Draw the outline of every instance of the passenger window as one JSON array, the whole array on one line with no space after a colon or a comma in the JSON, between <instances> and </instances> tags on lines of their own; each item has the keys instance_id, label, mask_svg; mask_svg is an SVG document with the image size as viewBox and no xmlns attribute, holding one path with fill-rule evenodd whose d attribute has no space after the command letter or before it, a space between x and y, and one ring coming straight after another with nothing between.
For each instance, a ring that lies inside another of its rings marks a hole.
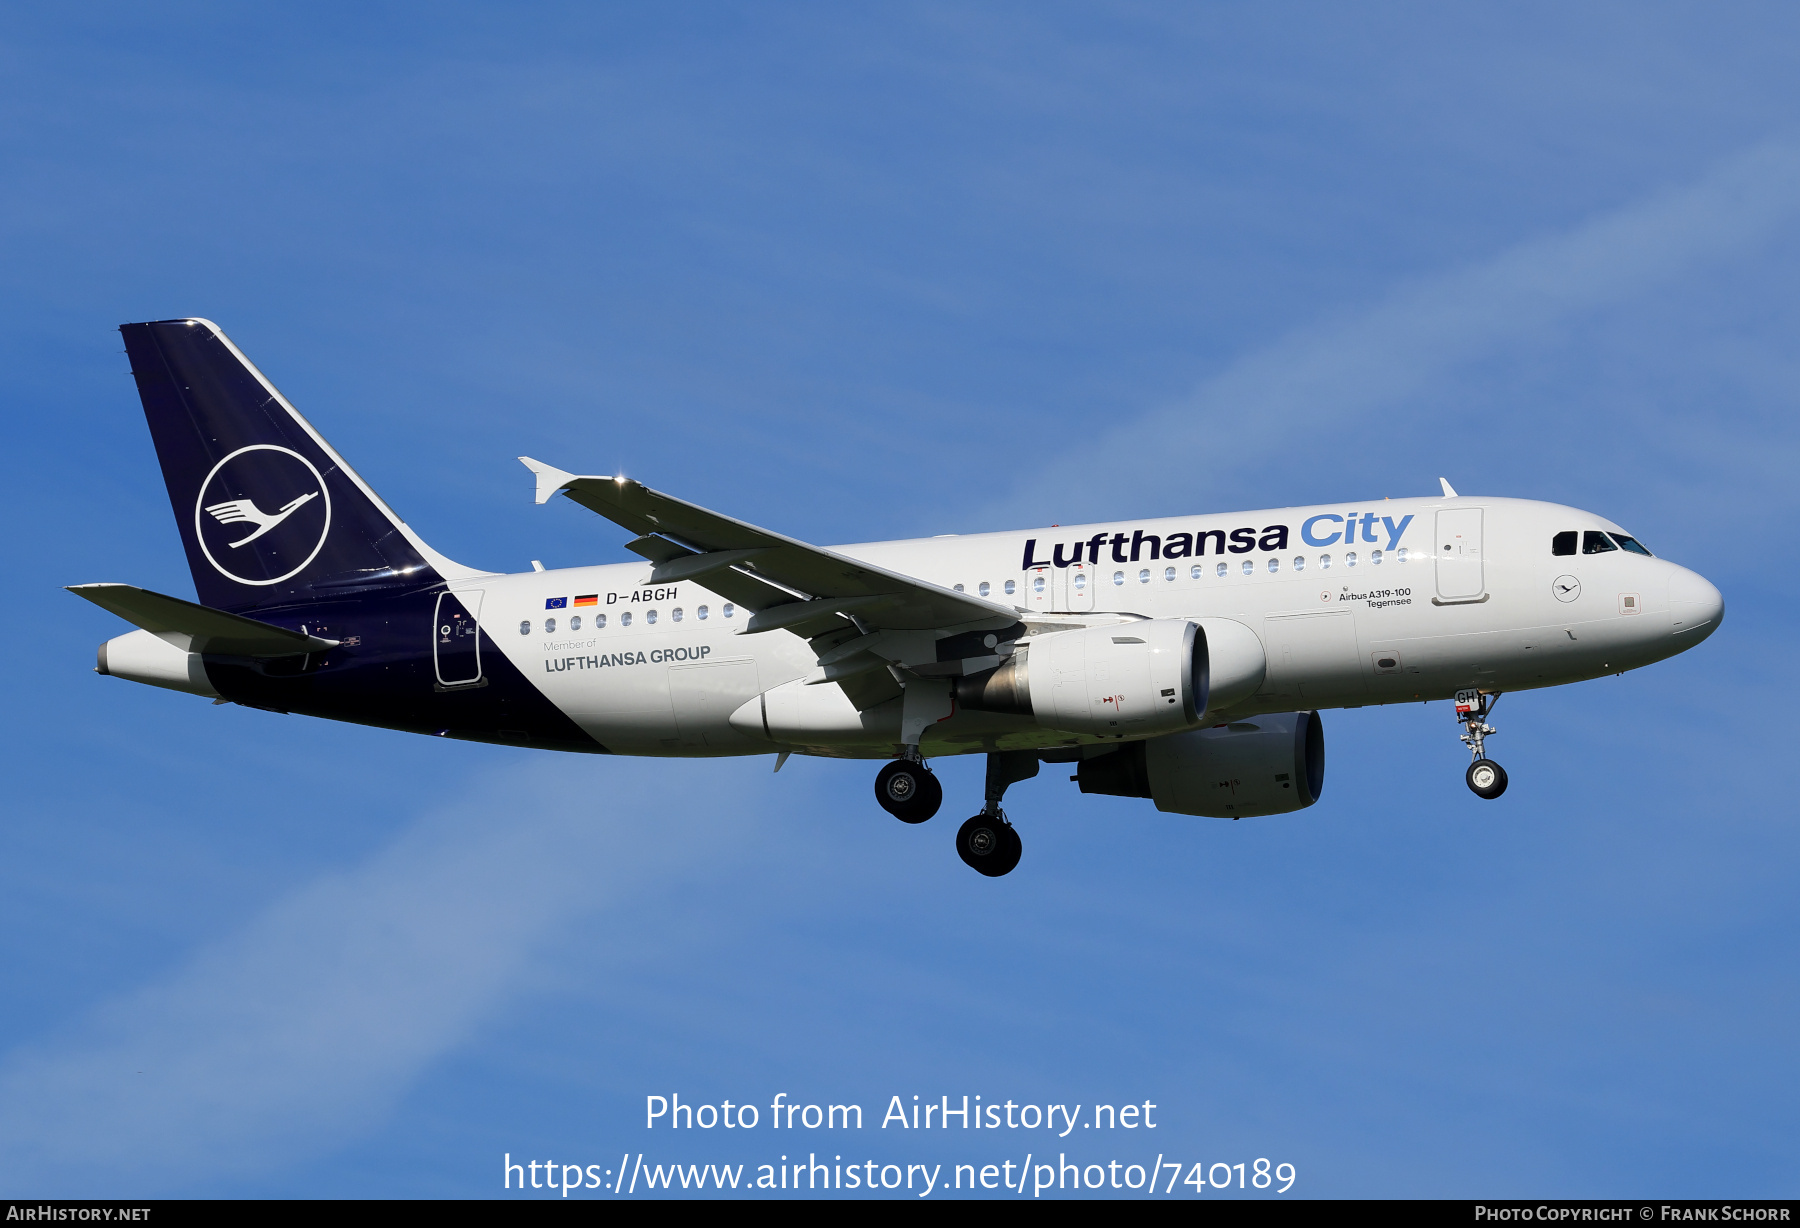
<instances>
[{"instance_id":1,"label":"passenger window","mask_svg":"<svg viewBox=\"0 0 1800 1228\"><path fill-rule=\"evenodd\" d=\"M1254 568L1254 562L1249 559L1242 560L1241 569L1242 573L1247 576L1253 574Z\"/></svg>"},{"instance_id":2,"label":"passenger window","mask_svg":"<svg viewBox=\"0 0 1800 1228\"><path fill-rule=\"evenodd\" d=\"M1075 576L1073 583L1077 592L1084 592L1087 585L1088 577L1086 571L1078 571Z\"/></svg>"},{"instance_id":3,"label":"passenger window","mask_svg":"<svg viewBox=\"0 0 1800 1228\"><path fill-rule=\"evenodd\" d=\"M1370 552L1370 556L1369 560L1371 565L1380 565L1383 561L1383 550L1377 549Z\"/></svg>"},{"instance_id":4,"label":"passenger window","mask_svg":"<svg viewBox=\"0 0 1800 1228\"><path fill-rule=\"evenodd\" d=\"M658 613L655 609L651 609L646 612L646 622L649 624L655 624L658 619Z\"/></svg>"},{"instance_id":5,"label":"passenger window","mask_svg":"<svg viewBox=\"0 0 1800 1228\"><path fill-rule=\"evenodd\" d=\"M1350 568L1354 568L1357 564L1357 553L1354 551L1348 551L1344 556L1343 562L1345 567Z\"/></svg>"},{"instance_id":6,"label":"passenger window","mask_svg":"<svg viewBox=\"0 0 1800 1228\"><path fill-rule=\"evenodd\" d=\"M1165 569L1164 578L1166 582L1171 582L1175 580L1176 576L1176 570L1173 566Z\"/></svg>"},{"instance_id":7,"label":"passenger window","mask_svg":"<svg viewBox=\"0 0 1800 1228\"><path fill-rule=\"evenodd\" d=\"M1649 557L1655 557L1633 537L1618 533L1611 533L1611 537L1625 551Z\"/></svg>"},{"instance_id":8,"label":"passenger window","mask_svg":"<svg viewBox=\"0 0 1800 1228\"><path fill-rule=\"evenodd\" d=\"M1280 568L1280 562L1278 558L1272 557L1267 560L1267 570L1271 573L1277 573Z\"/></svg>"},{"instance_id":9,"label":"passenger window","mask_svg":"<svg viewBox=\"0 0 1800 1228\"><path fill-rule=\"evenodd\" d=\"M962 583L958 583L953 586L953 590L960 593L965 591L965 587Z\"/></svg>"},{"instance_id":10,"label":"passenger window","mask_svg":"<svg viewBox=\"0 0 1800 1228\"><path fill-rule=\"evenodd\" d=\"M733 603L728 602L723 604L722 609L722 616L728 619L733 618L735 613L735 607Z\"/></svg>"},{"instance_id":11,"label":"passenger window","mask_svg":"<svg viewBox=\"0 0 1800 1228\"><path fill-rule=\"evenodd\" d=\"M1617 550L1617 546L1603 532L1589 530L1584 533L1582 553L1586 555L1593 555Z\"/></svg>"},{"instance_id":12,"label":"passenger window","mask_svg":"<svg viewBox=\"0 0 1800 1228\"><path fill-rule=\"evenodd\" d=\"M708 619L710 611L708 605L702 605L695 610L697 618L704 621Z\"/></svg>"},{"instance_id":13,"label":"passenger window","mask_svg":"<svg viewBox=\"0 0 1800 1228\"><path fill-rule=\"evenodd\" d=\"M1033 583L1033 588L1034 592L1041 594L1045 591L1046 583L1045 579L1042 575L1034 576Z\"/></svg>"},{"instance_id":14,"label":"passenger window","mask_svg":"<svg viewBox=\"0 0 1800 1228\"><path fill-rule=\"evenodd\" d=\"M1016 585L1014 581L1009 580L1004 583L1004 591L1006 595L1014 595L1016 590Z\"/></svg>"},{"instance_id":15,"label":"passenger window","mask_svg":"<svg viewBox=\"0 0 1800 1228\"><path fill-rule=\"evenodd\" d=\"M572 631L579 631L582 624L581 616L577 615L572 617L569 622L569 629Z\"/></svg>"},{"instance_id":16,"label":"passenger window","mask_svg":"<svg viewBox=\"0 0 1800 1228\"><path fill-rule=\"evenodd\" d=\"M521 635L529 635L531 628L531 624L529 620L520 622L519 630Z\"/></svg>"},{"instance_id":17,"label":"passenger window","mask_svg":"<svg viewBox=\"0 0 1800 1228\"><path fill-rule=\"evenodd\" d=\"M557 623L555 618L550 618L545 620L544 630L546 634L553 634L556 630Z\"/></svg>"},{"instance_id":18,"label":"passenger window","mask_svg":"<svg viewBox=\"0 0 1800 1228\"><path fill-rule=\"evenodd\" d=\"M595 616L594 621L594 625L596 629L604 629L607 624L607 616L603 613Z\"/></svg>"},{"instance_id":19,"label":"passenger window","mask_svg":"<svg viewBox=\"0 0 1800 1228\"><path fill-rule=\"evenodd\" d=\"M621 614L620 622L622 627L627 627L631 625L632 621L632 612L626 611Z\"/></svg>"},{"instance_id":20,"label":"passenger window","mask_svg":"<svg viewBox=\"0 0 1800 1228\"><path fill-rule=\"evenodd\" d=\"M1138 577L1141 583L1148 584L1150 580L1151 574L1149 569L1142 569Z\"/></svg>"},{"instance_id":21,"label":"passenger window","mask_svg":"<svg viewBox=\"0 0 1800 1228\"><path fill-rule=\"evenodd\" d=\"M1305 570L1305 559L1301 556L1296 556L1293 561L1293 569L1297 572Z\"/></svg>"},{"instance_id":22,"label":"passenger window","mask_svg":"<svg viewBox=\"0 0 1800 1228\"><path fill-rule=\"evenodd\" d=\"M672 621L677 622L681 622L684 616L682 608L677 607L672 610L671 615Z\"/></svg>"},{"instance_id":23,"label":"passenger window","mask_svg":"<svg viewBox=\"0 0 1800 1228\"><path fill-rule=\"evenodd\" d=\"M1552 541L1552 556L1571 556L1576 553L1577 535L1576 531L1565 531L1554 534Z\"/></svg>"},{"instance_id":24,"label":"passenger window","mask_svg":"<svg viewBox=\"0 0 1800 1228\"><path fill-rule=\"evenodd\" d=\"M1202 578L1204 568L1200 565L1194 565L1191 569L1191 579L1198 580Z\"/></svg>"},{"instance_id":25,"label":"passenger window","mask_svg":"<svg viewBox=\"0 0 1800 1228\"><path fill-rule=\"evenodd\" d=\"M1409 551L1407 547L1399 547L1395 552L1396 561L1402 564L1406 563L1408 559Z\"/></svg>"},{"instance_id":26,"label":"passenger window","mask_svg":"<svg viewBox=\"0 0 1800 1228\"><path fill-rule=\"evenodd\" d=\"M1321 570L1329 570L1332 564L1332 557L1329 553L1320 555L1319 562L1319 566Z\"/></svg>"},{"instance_id":27,"label":"passenger window","mask_svg":"<svg viewBox=\"0 0 1800 1228\"><path fill-rule=\"evenodd\" d=\"M1216 576L1222 578L1226 576L1228 572L1228 565L1223 562L1216 564L1215 571Z\"/></svg>"},{"instance_id":28,"label":"passenger window","mask_svg":"<svg viewBox=\"0 0 1800 1228\"><path fill-rule=\"evenodd\" d=\"M989 582L981 582L978 586L978 595L985 597L989 596L991 590Z\"/></svg>"},{"instance_id":29,"label":"passenger window","mask_svg":"<svg viewBox=\"0 0 1800 1228\"><path fill-rule=\"evenodd\" d=\"M1125 581L1124 572L1114 572L1113 583L1117 586L1122 586Z\"/></svg>"}]
</instances>

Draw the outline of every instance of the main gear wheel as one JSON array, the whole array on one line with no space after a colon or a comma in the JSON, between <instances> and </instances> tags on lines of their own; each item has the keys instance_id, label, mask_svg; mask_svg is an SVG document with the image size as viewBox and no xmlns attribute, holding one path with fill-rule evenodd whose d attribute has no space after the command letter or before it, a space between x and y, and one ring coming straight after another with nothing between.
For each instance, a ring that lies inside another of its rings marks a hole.
<instances>
[{"instance_id":1,"label":"main gear wheel","mask_svg":"<svg viewBox=\"0 0 1800 1228\"><path fill-rule=\"evenodd\" d=\"M935 775L923 762L912 759L899 759L886 764L876 776L875 791L878 802L887 812L906 823L923 823L935 815L942 803L943 789Z\"/></svg>"},{"instance_id":2,"label":"main gear wheel","mask_svg":"<svg viewBox=\"0 0 1800 1228\"><path fill-rule=\"evenodd\" d=\"M963 861L978 872L989 877L1004 876L1017 866L1022 854L1022 839L1000 811L980 813L966 821L959 829L956 840L957 851Z\"/></svg>"}]
</instances>

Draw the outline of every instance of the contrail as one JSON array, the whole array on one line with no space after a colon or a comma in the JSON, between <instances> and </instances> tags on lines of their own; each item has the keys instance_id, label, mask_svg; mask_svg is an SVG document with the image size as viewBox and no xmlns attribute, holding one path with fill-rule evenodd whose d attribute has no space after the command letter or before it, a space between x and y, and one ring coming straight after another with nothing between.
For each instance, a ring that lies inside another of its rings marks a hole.
<instances>
[{"instance_id":1,"label":"contrail","mask_svg":"<svg viewBox=\"0 0 1800 1228\"><path fill-rule=\"evenodd\" d=\"M1360 424L1363 413L1380 409L1390 430L1417 420L1425 408L1404 402L1454 367L1514 345L1552 336L1579 317L1647 291L1708 263L1728 259L1755 248L1800 213L1800 150L1783 142L1757 146L1713 168L1699 180L1589 220L1571 231L1522 243L1485 262L1405 286L1365 310L1316 324L1242 358L1178 403L1148 413L1077 451L1044 460L1026 489L983 516L971 518L989 524L1031 524L1052 504L1065 522L1114 515L1189 511L1195 488L1218 490L1225 457L1250 474L1266 474L1268 458L1291 452L1303 436L1313 448ZM1094 475L1125 475L1134 506L1124 510L1117 483L1096 484ZM1144 498L1168 502L1168 508L1142 507Z\"/></svg>"}]
</instances>

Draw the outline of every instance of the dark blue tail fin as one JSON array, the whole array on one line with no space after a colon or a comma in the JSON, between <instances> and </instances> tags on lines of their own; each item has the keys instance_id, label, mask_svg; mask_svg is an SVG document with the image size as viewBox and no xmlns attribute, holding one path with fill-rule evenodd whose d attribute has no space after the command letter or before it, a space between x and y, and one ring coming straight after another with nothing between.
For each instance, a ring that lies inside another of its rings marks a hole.
<instances>
[{"instance_id":1,"label":"dark blue tail fin","mask_svg":"<svg viewBox=\"0 0 1800 1228\"><path fill-rule=\"evenodd\" d=\"M441 558L413 534L217 327L202 318L128 324L121 329L201 603L215 608L245 610L421 587L465 570Z\"/></svg>"}]
</instances>

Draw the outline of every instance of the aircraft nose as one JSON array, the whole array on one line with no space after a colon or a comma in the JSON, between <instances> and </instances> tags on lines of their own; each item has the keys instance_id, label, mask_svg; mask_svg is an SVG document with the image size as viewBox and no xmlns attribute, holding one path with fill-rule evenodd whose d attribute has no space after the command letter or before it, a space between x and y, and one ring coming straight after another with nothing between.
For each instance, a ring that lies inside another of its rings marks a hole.
<instances>
[{"instance_id":1,"label":"aircraft nose","mask_svg":"<svg viewBox=\"0 0 1800 1228\"><path fill-rule=\"evenodd\" d=\"M1722 594L1714 585L1695 572L1677 567L1670 581L1670 608L1674 633L1687 644L1697 643L1711 634L1721 622L1724 604Z\"/></svg>"}]
</instances>

